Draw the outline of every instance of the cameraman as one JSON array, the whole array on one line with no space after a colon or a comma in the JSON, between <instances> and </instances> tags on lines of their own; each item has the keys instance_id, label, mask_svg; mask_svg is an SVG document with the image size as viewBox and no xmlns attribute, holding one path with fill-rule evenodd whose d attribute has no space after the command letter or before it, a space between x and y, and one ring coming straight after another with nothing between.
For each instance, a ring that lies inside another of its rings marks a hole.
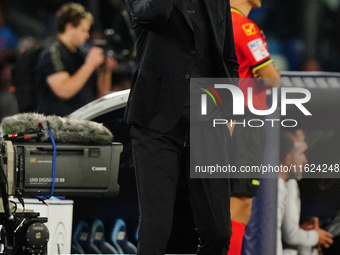
<instances>
[{"instance_id":1,"label":"cameraman","mask_svg":"<svg viewBox=\"0 0 340 255\"><path fill-rule=\"evenodd\" d=\"M111 79L112 71L116 69L117 65L117 61L112 58L104 57L104 53L102 49L97 47L91 47L87 54L82 51L80 47L89 37L89 31L93 21L93 17L82 5L74 3L65 3L57 13L57 38L54 43L42 52L39 58L37 69L37 110L39 113L52 114L63 116L67 115L75 110L110 91L111 87Z\"/></svg>"}]
</instances>

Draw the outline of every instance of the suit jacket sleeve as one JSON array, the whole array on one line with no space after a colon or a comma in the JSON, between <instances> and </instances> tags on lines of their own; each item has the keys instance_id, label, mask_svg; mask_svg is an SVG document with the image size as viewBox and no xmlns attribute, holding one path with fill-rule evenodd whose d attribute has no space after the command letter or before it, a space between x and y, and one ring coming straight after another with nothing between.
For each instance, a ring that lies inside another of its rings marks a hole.
<instances>
[{"instance_id":1,"label":"suit jacket sleeve","mask_svg":"<svg viewBox=\"0 0 340 255\"><path fill-rule=\"evenodd\" d=\"M151 25L157 23L164 23L168 19L171 12L175 3L175 0L126 0L128 6L131 12L132 20L136 23L143 25Z\"/></svg>"},{"instance_id":2,"label":"suit jacket sleeve","mask_svg":"<svg viewBox=\"0 0 340 255\"><path fill-rule=\"evenodd\" d=\"M224 49L224 60L227 66L231 78L238 78L239 74L238 70L239 66L236 55L234 40L233 28L232 26L231 9L229 0L227 0L227 6L226 23L226 27Z\"/></svg>"}]
</instances>

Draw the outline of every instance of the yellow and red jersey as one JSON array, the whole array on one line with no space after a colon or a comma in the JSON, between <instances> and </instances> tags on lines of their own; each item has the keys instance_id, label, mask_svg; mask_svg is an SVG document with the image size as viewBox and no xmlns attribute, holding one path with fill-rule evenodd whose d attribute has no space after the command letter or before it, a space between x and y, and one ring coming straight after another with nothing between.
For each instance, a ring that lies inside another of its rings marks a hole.
<instances>
[{"instance_id":1,"label":"yellow and red jersey","mask_svg":"<svg viewBox=\"0 0 340 255\"><path fill-rule=\"evenodd\" d=\"M259 70L266 65L272 62L263 33L254 22L246 17L243 13L236 9L232 8L231 10L236 54L239 65L239 78L253 78L253 71ZM250 85L253 89L253 105L255 109L262 110L267 109L266 102L266 91L265 87L256 85L255 83L244 82L240 81L239 86L245 96L245 104L248 109L247 98L247 89Z\"/></svg>"}]
</instances>

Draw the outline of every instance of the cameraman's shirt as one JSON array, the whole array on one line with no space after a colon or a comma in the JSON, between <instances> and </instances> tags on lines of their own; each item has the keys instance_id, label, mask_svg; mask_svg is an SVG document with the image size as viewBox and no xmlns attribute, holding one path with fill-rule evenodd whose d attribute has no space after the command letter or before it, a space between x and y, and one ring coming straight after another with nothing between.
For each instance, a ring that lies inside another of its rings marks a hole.
<instances>
[{"instance_id":1,"label":"cameraman's shirt","mask_svg":"<svg viewBox=\"0 0 340 255\"><path fill-rule=\"evenodd\" d=\"M42 52L39 58L37 69L37 95L38 99L37 108L37 112L52 115L64 116L69 114L88 103L96 99L97 91L97 76L94 72L80 91L73 97L67 100L62 99L55 95L46 81L47 77L55 73L65 71L72 75L78 71L85 61L86 53L83 52L78 48L76 52L71 52L61 41L57 40L48 48Z\"/></svg>"}]
</instances>

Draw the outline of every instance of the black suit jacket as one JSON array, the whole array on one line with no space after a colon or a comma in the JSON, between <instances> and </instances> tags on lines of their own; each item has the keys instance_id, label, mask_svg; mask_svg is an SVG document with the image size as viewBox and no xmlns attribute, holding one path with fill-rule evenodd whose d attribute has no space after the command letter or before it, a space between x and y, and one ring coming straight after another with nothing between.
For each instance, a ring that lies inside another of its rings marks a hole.
<instances>
[{"instance_id":1,"label":"black suit jacket","mask_svg":"<svg viewBox=\"0 0 340 255\"><path fill-rule=\"evenodd\" d=\"M195 44L194 33L191 21L188 15L185 0L126 0L130 10L135 32L137 51L137 70L133 76L131 92L127 107L125 118L127 122L131 123L160 132L166 132L172 129L178 122L189 94L190 75L193 69L195 54ZM213 61L214 77L238 77L238 65L235 50L229 0L202 0L207 11L213 46L211 60Z\"/></svg>"}]
</instances>

